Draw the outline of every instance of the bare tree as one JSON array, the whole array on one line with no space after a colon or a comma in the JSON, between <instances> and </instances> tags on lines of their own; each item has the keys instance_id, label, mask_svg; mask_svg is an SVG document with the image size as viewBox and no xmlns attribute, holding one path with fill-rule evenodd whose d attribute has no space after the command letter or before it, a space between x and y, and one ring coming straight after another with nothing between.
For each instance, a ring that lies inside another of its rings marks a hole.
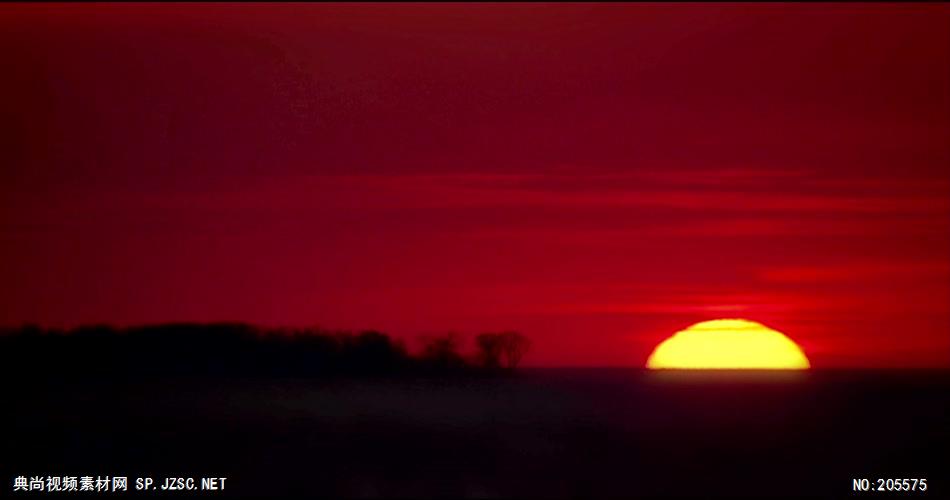
<instances>
[{"instance_id":1,"label":"bare tree","mask_svg":"<svg viewBox=\"0 0 950 500\"><path fill-rule=\"evenodd\" d=\"M464 364L464 360L458 351L459 341L458 335L454 333L449 333L444 335L424 340L424 343L422 355L423 359L440 366L459 366Z\"/></svg>"},{"instance_id":2,"label":"bare tree","mask_svg":"<svg viewBox=\"0 0 950 500\"><path fill-rule=\"evenodd\" d=\"M502 351L504 355L505 366L510 369L515 369L529 349L531 343L528 338L516 332L509 331L498 334L502 347Z\"/></svg>"},{"instance_id":3,"label":"bare tree","mask_svg":"<svg viewBox=\"0 0 950 500\"><path fill-rule=\"evenodd\" d=\"M476 344L478 351L477 357L479 361L484 367L492 369L497 368L501 366L501 360L504 350L504 343L501 334L491 333L484 333L476 336Z\"/></svg>"}]
</instances>

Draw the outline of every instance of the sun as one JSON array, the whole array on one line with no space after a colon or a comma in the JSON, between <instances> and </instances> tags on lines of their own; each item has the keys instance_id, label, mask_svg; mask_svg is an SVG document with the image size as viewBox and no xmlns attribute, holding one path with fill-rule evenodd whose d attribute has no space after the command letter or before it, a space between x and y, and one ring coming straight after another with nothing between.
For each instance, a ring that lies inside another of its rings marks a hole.
<instances>
[{"instance_id":1,"label":"sun","mask_svg":"<svg viewBox=\"0 0 950 500\"><path fill-rule=\"evenodd\" d=\"M810 368L809 361L799 346L782 333L757 322L741 319L719 319L697 323L676 333L658 345L647 360L646 367L650 369L786 369L801 370Z\"/></svg>"}]
</instances>

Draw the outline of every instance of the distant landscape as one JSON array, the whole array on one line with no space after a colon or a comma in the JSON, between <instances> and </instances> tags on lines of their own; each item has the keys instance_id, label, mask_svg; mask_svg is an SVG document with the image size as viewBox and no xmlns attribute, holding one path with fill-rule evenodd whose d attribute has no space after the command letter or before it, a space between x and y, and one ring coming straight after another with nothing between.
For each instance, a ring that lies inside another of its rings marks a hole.
<instances>
[{"instance_id":1,"label":"distant landscape","mask_svg":"<svg viewBox=\"0 0 950 500\"><path fill-rule=\"evenodd\" d=\"M99 375L110 377L134 375L170 376L178 375L249 376L339 376L428 374L433 375L487 374L509 373L516 368L530 348L530 339L517 332L484 333L474 336L474 346L464 346L461 336L451 333L425 338L419 352L412 354L404 342L377 331L332 331L313 328L266 328L243 323L171 323L120 328L107 325L82 326L66 330L48 329L33 325L0 330L0 369L9 375L41 377Z\"/></svg>"}]
</instances>

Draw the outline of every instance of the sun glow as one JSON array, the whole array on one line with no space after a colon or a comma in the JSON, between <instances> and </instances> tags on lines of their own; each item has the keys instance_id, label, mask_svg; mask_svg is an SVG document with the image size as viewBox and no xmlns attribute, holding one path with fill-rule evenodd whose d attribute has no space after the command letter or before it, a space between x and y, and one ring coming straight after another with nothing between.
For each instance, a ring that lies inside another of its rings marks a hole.
<instances>
[{"instance_id":1,"label":"sun glow","mask_svg":"<svg viewBox=\"0 0 950 500\"><path fill-rule=\"evenodd\" d=\"M658 345L648 359L646 367L652 369L810 369L809 361L799 346L782 333L756 322L742 319L719 319L697 323L676 333Z\"/></svg>"}]
</instances>

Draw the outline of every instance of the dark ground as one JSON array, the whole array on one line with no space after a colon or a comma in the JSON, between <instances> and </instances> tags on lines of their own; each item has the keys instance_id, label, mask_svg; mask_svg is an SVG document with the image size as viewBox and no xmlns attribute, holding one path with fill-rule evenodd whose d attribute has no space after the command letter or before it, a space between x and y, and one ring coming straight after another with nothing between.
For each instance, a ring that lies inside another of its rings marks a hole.
<instances>
[{"instance_id":1,"label":"dark ground","mask_svg":"<svg viewBox=\"0 0 950 500\"><path fill-rule=\"evenodd\" d=\"M0 469L6 481L0 496L10 495L16 475L128 475L131 490L136 477L227 476L225 492L202 492L201 496L416 497L612 497L681 496L950 498L950 372L879 372L815 371L808 373L654 373L623 369L535 369L508 378L268 379L185 378L119 380L4 381ZM852 478L879 478L927 478L927 492L852 492ZM96 498L130 496L133 492L100 494Z\"/></svg>"}]
</instances>

